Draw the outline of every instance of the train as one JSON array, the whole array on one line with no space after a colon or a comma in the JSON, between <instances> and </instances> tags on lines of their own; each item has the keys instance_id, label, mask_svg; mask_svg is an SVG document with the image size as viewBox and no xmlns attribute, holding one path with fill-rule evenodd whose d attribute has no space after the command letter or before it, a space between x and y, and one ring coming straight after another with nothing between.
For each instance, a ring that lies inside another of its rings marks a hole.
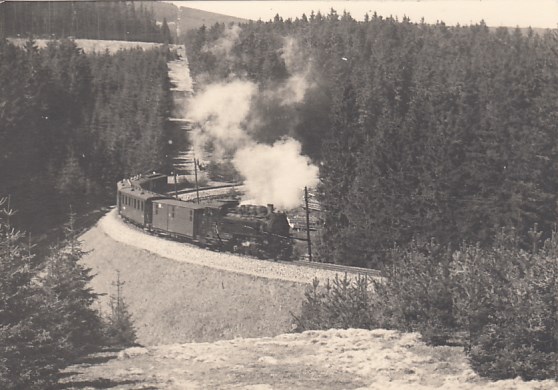
<instances>
[{"instance_id":1,"label":"train","mask_svg":"<svg viewBox=\"0 0 558 390\"><path fill-rule=\"evenodd\" d=\"M210 200L199 203L180 200L167 195L167 175L154 173L146 175L140 175L117 182L117 210L121 218L152 233L167 236L177 240L190 242L202 247L220 251L225 251L262 258L282 260L292 260L293 247L289 222L285 213L276 211L271 203L265 206L251 205L241 205L237 199Z\"/></svg>"}]
</instances>

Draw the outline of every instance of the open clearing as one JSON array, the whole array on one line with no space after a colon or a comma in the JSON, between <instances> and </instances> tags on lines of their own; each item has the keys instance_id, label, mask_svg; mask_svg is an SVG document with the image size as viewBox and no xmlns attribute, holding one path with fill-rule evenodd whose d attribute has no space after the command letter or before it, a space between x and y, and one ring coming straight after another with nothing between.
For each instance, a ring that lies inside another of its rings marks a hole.
<instances>
[{"instance_id":1,"label":"open clearing","mask_svg":"<svg viewBox=\"0 0 558 390\"><path fill-rule=\"evenodd\" d=\"M85 39L72 39L78 47L82 49L86 53L91 53L95 52L99 53L103 53L107 51L112 54L113 54L119 50L126 50L138 48L143 50L147 50L162 46L161 43L144 42L134 41L103 40ZM23 47L28 40L25 38L8 38L8 41L16 46ZM45 48L51 40L45 39L35 39L35 44L40 48ZM176 49L180 45L170 45L171 47Z\"/></svg>"}]
</instances>

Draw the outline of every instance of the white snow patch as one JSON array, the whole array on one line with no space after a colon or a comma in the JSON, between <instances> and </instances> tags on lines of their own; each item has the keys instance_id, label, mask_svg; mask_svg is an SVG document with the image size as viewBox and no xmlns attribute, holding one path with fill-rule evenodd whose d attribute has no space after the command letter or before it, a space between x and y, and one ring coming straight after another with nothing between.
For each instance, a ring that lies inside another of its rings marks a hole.
<instances>
[{"instance_id":1,"label":"white snow patch","mask_svg":"<svg viewBox=\"0 0 558 390\"><path fill-rule=\"evenodd\" d=\"M371 331L359 329L333 330L311 331L300 334L286 334L271 338L225 340L214 343L197 343L151 347L147 356L138 356L142 364L143 371L136 368L139 364L133 359L124 361L113 360L98 368L104 376L117 374L120 380L128 378L140 385L153 383L159 389L186 389L227 388L260 390L279 388L305 389L310 388L330 388L331 381L338 381L334 387L339 388L367 390L402 389L450 389L465 390L484 389L543 390L558 389L558 383L550 380L526 382L518 378L493 382L479 377L471 369L461 347L430 347L424 344L416 333L404 334L394 331L380 329ZM124 362L131 368L121 368ZM116 365L116 369L110 370L110 365Z\"/></svg>"},{"instance_id":2,"label":"white snow patch","mask_svg":"<svg viewBox=\"0 0 558 390\"><path fill-rule=\"evenodd\" d=\"M144 50L148 50L163 46L163 44L159 43L132 41L105 40L85 39L73 39L76 45L86 53L91 53L95 52L100 53L107 51L112 54L116 53L119 50L126 50L138 48ZM19 47L23 47L28 39L26 38L8 38L9 42ZM47 39L35 39L35 45L39 48L45 48L49 42L54 41ZM177 45L169 45L174 50L179 50L181 46Z\"/></svg>"},{"instance_id":3,"label":"white snow patch","mask_svg":"<svg viewBox=\"0 0 558 390\"><path fill-rule=\"evenodd\" d=\"M278 363L277 359L274 358L270 356L263 356L258 359L258 362L264 363L265 364L274 365Z\"/></svg>"},{"instance_id":4,"label":"white snow patch","mask_svg":"<svg viewBox=\"0 0 558 390\"><path fill-rule=\"evenodd\" d=\"M118 359L126 359L131 358L137 356L143 355L148 353L148 349L147 348L139 347L132 347L121 351L118 354Z\"/></svg>"},{"instance_id":5,"label":"white snow patch","mask_svg":"<svg viewBox=\"0 0 558 390\"><path fill-rule=\"evenodd\" d=\"M273 389L340 388L366 390L379 389L445 389L468 390L480 389L549 390L558 388L557 382L551 380L526 382L518 378L493 382L479 377L471 369L461 347L432 347L425 345L415 333L405 334L389 330L362 330L358 329L340 330L333 329L325 331L311 331L300 334L286 334L270 338L226 340L214 343L197 343L151 347L148 354L125 360L111 360L101 366L79 367L88 371L89 378L108 378L120 380L133 380L135 388L150 384L159 389L188 389L227 388L261 390ZM333 386L331 381L338 381Z\"/></svg>"}]
</instances>

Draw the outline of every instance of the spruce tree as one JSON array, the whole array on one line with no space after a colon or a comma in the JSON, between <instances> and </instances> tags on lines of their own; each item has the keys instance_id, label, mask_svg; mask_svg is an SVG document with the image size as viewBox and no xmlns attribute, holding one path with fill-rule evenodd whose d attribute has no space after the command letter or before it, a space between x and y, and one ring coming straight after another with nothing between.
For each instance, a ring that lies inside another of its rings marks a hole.
<instances>
[{"instance_id":1,"label":"spruce tree","mask_svg":"<svg viewBox=\"0 0 558 390\"><path fill-rule=\"evenodd\" d=\"M109 345L117 347L128 347L136 344L136 332L133 323L132 315L129 312L127 303L126 303L122 293L123 287L125 283L120 280L120 272L117 270L117 281L113 284L116 288L116 294L111 296L110 303L110 312L108 318L106 319L105 332L106 340Z\"/></svg>"},{"instance_id":2,"label":"spruce tree","mask_svg":"<svg viewBox=\"0 0 558 390\"><path fill-rule=\"evenodd\" d=\"M45 304L48 308L54 326L53 333L62 345L66 359L71 359L94 350L102 344L102 326L99 315L92 307L98 295L88 285L93 277L90 269L79 263L85 253L78 238L75 223L76 214L72 211L65 227L65 238L60 248L54 248L47 259L41 282L46 295Z\"/></svg>"},{"instance_id":3,"label":"spruce tree","mask_svg":"<svg viewBox=\"0 0 558 390\"><path fill-rule=\"evenodd\" d=\"M23 242L25 236L22 232L15 230L11 225L10 219L15 213L10 207L8 198L0 198L0 389L43 388L53 382L59 362L59 350L53 335L44 320L45 311L42 305L43 294L38 283L38 268L29 247L25 246Z\"/></svg>"}]
</instances>

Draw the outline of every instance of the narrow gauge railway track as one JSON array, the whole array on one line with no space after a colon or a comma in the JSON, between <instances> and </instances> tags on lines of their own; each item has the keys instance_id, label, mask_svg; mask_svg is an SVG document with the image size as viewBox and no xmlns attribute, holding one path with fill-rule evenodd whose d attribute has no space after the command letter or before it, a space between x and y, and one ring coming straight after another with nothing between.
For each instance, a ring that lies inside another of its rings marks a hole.
<instances>
[{"instance_id":1,"label":"narrow gauge railway track","mask_svg":"<svg viewBox=\"0 0 558 390\"><path fill-rule=\"evenodd\" d=\"M342 273L357 274L373 278L382 278L381 271L372 269L327 263L317 262L311 262L303 260L295 260L289 261L279 260L278 262L280 263L304 267L322 269ZM199 188L200 198L221 195L225 193L223 190L228 190L232 188L241 188L242 185L236 184L228 184L219 186ZM196 189L189 189L177 192L180 195L188 194L193 196L187 198L182 197L183 200L195 200L196 194ZM271 259L262 259L265 261L278 261Z\"/></svg>"},{"instance_id":2,"label":"narrow gauge railway track","mask_svg":"<svg viewBox=\"0 0 558 390\"><path fill-rule=\"evenodd\" d=\"M303 260L278 260L270 258L260 258L238 253L230 252L230 253L241 257L256 258L261 261L266 261L278 263L295 267L301 267L312 268L329 271L342 274L360 275L374 279L382 278L381 271L371 269L326 263L316 262L311 262ZM184 201L192 201L196 199L196 192L199 192L200 199L207 199L212 197L221 196L225 194L232 189L237 189L242 188L242 185L234 184L224 184L219 186L198 188L198 190L194 189L189 189L178 192L183 195L179 198ZM128 221L128 225L133 225L147 233L166 239L173 241L177 241L209 251L227 253L218 249L205 249L204 245L200 245L193 241L186 238L182 239L176 237L171 234L167 234L160 232L150 231L137 224L127 218L123 218ZM171 197L173 191L166 193Z\"/></svg>"},{"instance_id":3,"label":"narrow gauge railway track","mask_svg":"<svg viewBox=\"0 0 558 390\"><path fill-rule=\"evenodd\" d=\"M242 184L226 184L222 185L209 187L203 187L198 189L199 194L201 199L211 196L217 196L226 194L229 191L233 189L238 189L242 188ZM195 200L196 198L196 189L184 189L176 192L179 196L179 198L186 201ZM171 191L166 194L169 196L174 196L175 192Z\"/></svg>"},{"instance_id":4,"label":"narrow gauge railway track","mask_svg":"<svg viewBox=\"0 0 558 390\"><path fill-rule=\"evenodd\" d=\"M304 260L279 260L267 258L260 258L238 253L222 251L201 246L187 239L178 239L167 234L147 230L144 228L135 224L129 220L123 219L128 227L137 231L166 240L177 242L181 244L216 253L222 253L225 255L231 255L253 259L263 262L277 263L289 266L298 267L302 267L318 269L336 272L340 274L360 275L372 279L378 279L382 277L381 272L378 270L334 264L318 262L311 262Z\"/></svg>"},{"instance_id":5,"label":"narrow gauge railway track","mask_svg":"<svg viewBox=\"0 0 558 390\"><path fill-rule=\"evenodd\" d=\"M327 263L316 262L312 262L300 260L289 261L291 262L283 261L280 262L291 264L298 266L302 266L306 267L322 269L342 273L357 274L368 277L373 278L381 278L382 276L380 271L378 270L342 265Z\"/></svg>"}]
</instances>

